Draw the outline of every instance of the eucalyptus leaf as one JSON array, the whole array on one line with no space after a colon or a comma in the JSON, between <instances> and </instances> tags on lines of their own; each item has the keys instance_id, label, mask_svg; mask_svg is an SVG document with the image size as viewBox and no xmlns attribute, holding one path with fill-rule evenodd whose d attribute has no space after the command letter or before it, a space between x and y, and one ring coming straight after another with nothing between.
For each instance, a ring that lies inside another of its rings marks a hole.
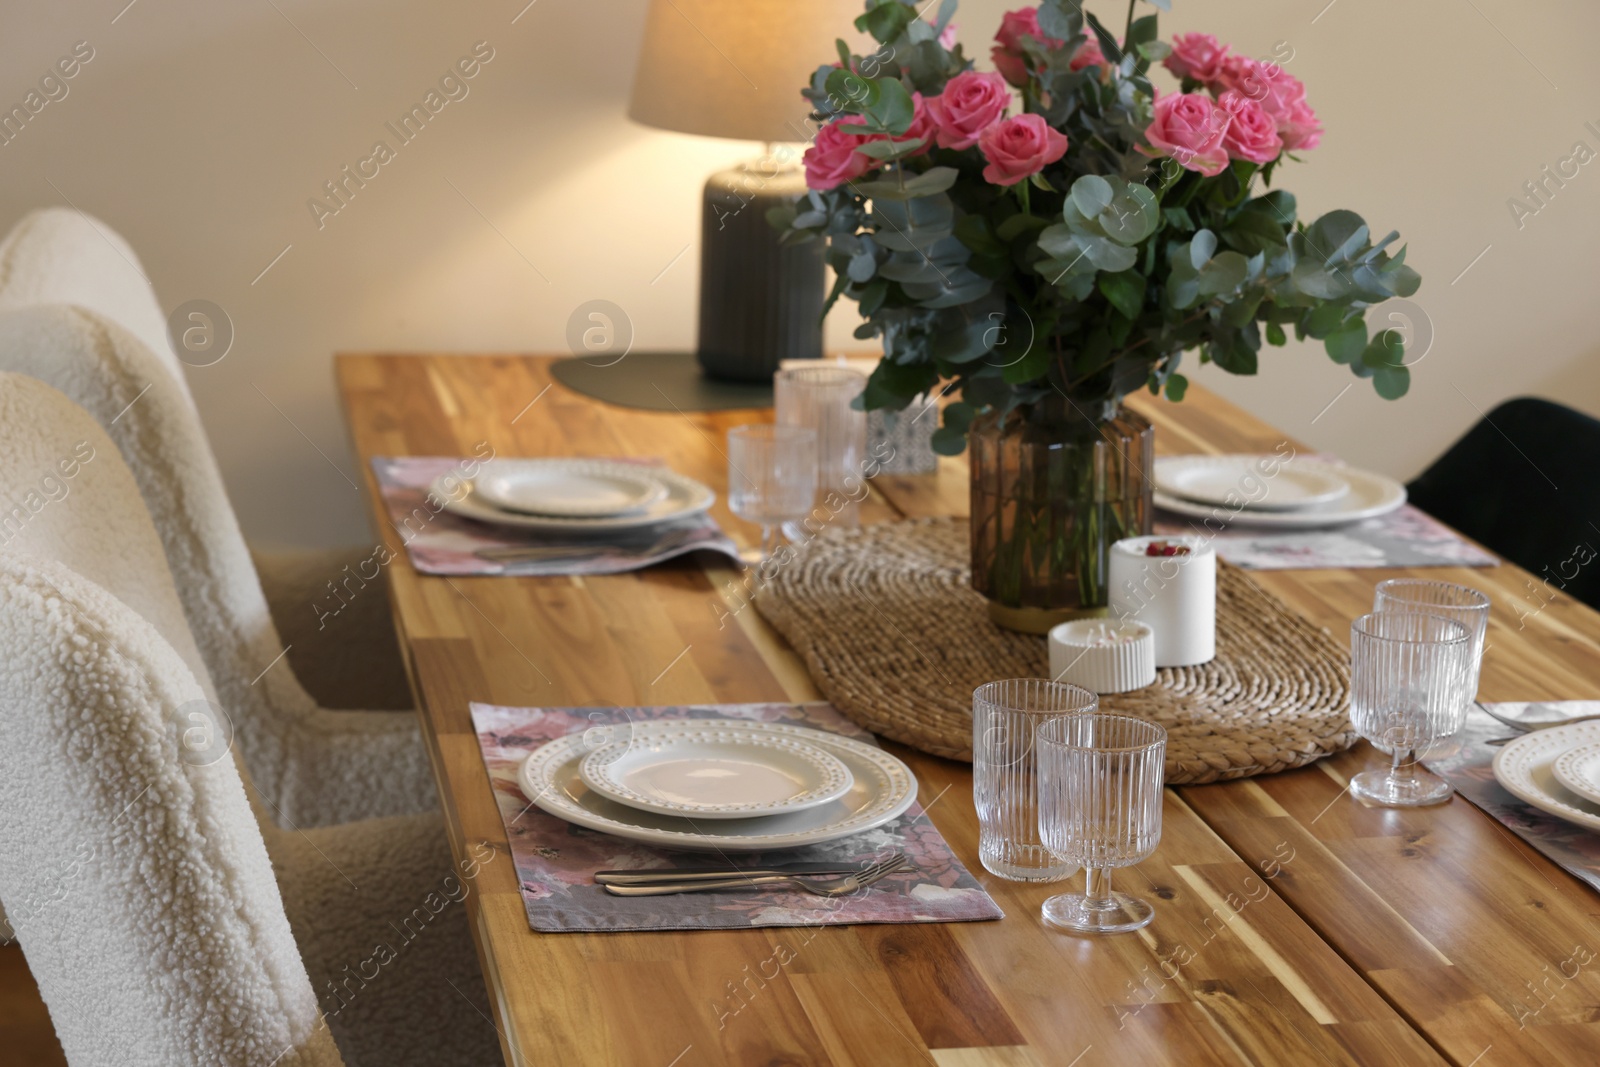
<instances>
[{"instance_id":1,"label":"eucalyptus leaf","mask_svg":"<svg viewBox=\"0 0 1600 1067\"><path fill-rule=\"evenodd\" d=\"M1113 306L1129 319L1137 319L1142 310L1147 284L1144 276L1135 271L1126 271L1101 274L1097 280L1099 290Z\"/></svg>"},{"instance_id":2,"label":"eucalyptus leaf","mask_svg":"<svg viewBox=\"0 0 1600 1067\"><path fill-rule=\"evenodd\" d=\"M1385 366L1376 371L1373 378L1375 390L1380 397L1389 400L1397 400L1404 396L1409 388L1409 368L1402 366Z\"/></svg>"},{"instance_id":3,"label":"eucalyptus leaf","mask_svg":"<svg viewBox=\"0 0 1600 1067\"><path fill-rule=\"evenodd\" d=\"M1358 318L1334 332L1327 335L1324 344L1330 358L1337 363L1347 365L1352 364L1361 359L1368 345L1367 328L1364 319Z\"/></svg>"},{"instance_id":4,"label":"eucalyptus leaf","mask_svg":"<svg viewBox=\"0 0 1600 1067\"><path fill-rule=\"evenodd\" d=\"M1196 271L1200 269L1214 256L1217 246L1217 237L1210 229L1200 229L1192 238L1189 246L1191 262Z\"/></svg>"},{"instance_id":5,"label":"eucalyptus leaf","mask_svg":"<svg viewBox=\"0 0 1600 1067\"><path fill-rule=\"evenodd\" d=\"M1071 198L1078 211L1087 218L1093 218L1101 213L1110 205L1114 191L1106 179L1098 175L1087 174L1078 178L1071 188Z\"/></svg>"}]
</instances>

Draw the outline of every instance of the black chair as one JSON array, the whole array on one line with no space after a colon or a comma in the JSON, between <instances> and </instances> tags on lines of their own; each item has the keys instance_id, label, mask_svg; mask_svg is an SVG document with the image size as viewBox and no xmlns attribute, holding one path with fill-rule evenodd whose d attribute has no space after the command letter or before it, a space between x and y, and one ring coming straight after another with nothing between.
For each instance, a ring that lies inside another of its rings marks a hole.
<instances>
[{"instance_id":1,"label":"black chair","mask_svg":"<svg viewBox=\"0 0 1600 1067\"><path fill-rule=\"evenodd\" d=\"M1547 601L1555 589L1600 609L1600 421L1547 400L1520 397L1500 404L1407 487L1411 502L1551 585L1537 592Z\"/></svg>"}]
</instances>

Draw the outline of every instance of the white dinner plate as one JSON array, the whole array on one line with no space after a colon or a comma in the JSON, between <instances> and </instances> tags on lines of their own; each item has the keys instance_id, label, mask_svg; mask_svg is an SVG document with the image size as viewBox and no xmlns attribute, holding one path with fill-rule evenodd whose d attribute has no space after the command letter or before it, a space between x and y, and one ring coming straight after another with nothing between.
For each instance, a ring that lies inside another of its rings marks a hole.
<instances>
[{"instance_id":1,"label":"white dinner plate","mask_svg":"<svg viewBox=\"0 0 1600 1067\"><path fill-rule=\"evenodd\" d=\"M1579 746L1600 742L1600 722L1588 722L1530 732L1505 745L1495 757L1492 766L1494 777L1506 790L1525 802L1547 813L1594 830L1600 830L1600 805L1573 793L1556 779L1552 766L1564 752Z\"/></svg>"},{"instance_id":2,"label":"white dinner plate","mask_svg":"<svg viewBox=\"0 0 1600 1067\"><path fill-rule=\"evenodd\" d=\"M489 504L500 509L539 516L602 518L638 512L668 495L668 488L647 471L623 464L591 460L543 459L497 459L484 464L472 482L473 490Z\"/></svg>"},{"instance_id":3,"label":"white dinner plate","mask_svg":"<svg viewBox=\"0 0 1600 1067\"><path fill-rule=\"evenodd\" d=\"M1336 467L1260 455L1188 455L1161 458L1155 461L1153 479L1156 487L1165 493L1201 504L1231 506L1230 501L1248 500L1247 509L1254 511L1286 511L1302 509L1336 500L1350 493L1349 482ZM1258 467L1265 461L1277 464L1277 472L1268 478ZM1266 493L1258 500L1250 500L1253 487L1266 486Z\"/></svg>"},{"instance_id":4,"label":"white dinner plate","mask_svg":"<svg viewBox=\"0 0 1600 1067\"><path fill-rule=\"evenodd\" d=\"M746 852L794 848L845 838L880 826L902 815L916 799L917 783L909 768L896 757L863 742L820 731L785 724L737 720L711 720L721 729L801 739L840 759L852 774L853 785L838 799L797 812L753 818L714 821L671 816L627 807L588 789L578 772L579 763L594 749L649 732L703 727L708 720L665 720L613 728L601 728L553 740L531 753L519 768L519 785L530 801L548 813L586 828L649 844L680 850Z\"/></svg>"},{"instance_id":5,"label":"white dinner plate","mask_svg":"<svg viewBox=\"0 0 1600 1067\"><path fill-rule=\"evenodd\" d=\"M642 731L629 739L592 751L579 762L578 774L590 789L627 807L701 819L739 819L796 812L834 800L850 790L854 776L839 758L804 739L720 728L711 721L698 728L649 733Z\"/></svg>"},{"instance_id":6,"label":"white dinner plate","mask_svg":"<svg viewBox=\"0 0 1600 1067\"><path fill-rule=\"evenodd\" d=\"M1313 529L1340 525L1388 514L1406 503L1406 489L1401 483L1378 473L1310 460L1297 461L1298 469L1326 468L1337 472L1348 483L1349 491L1337 499L1292 511L1261 511L1246 509L1235 511L1234 506L1203 504L1177 497L1158 489L1154 493L1154 503L1162 509L1185 516L1264 528L1293 529ZM1270 486L1271 481L1262 475L1262 481Z\"/></svg>"},{"instance_id":7,"label":"white dinner plate","mask_svg":"<svg viewBox=\"0 0 1600 1067\"><path fill-rule=\"evenodd\" d=\"M482 522L531 530L572 534L603 533L635 529L676 520L703 513L715 502L715 493L704 484L664 468L644 468L650 477L666 488L665 495L637 512L605 517L584 517L533 515L504 510L491 504L476 490L473 481L464 481L453 475L442 476L431 484L430 490L449 512ZM634 477L641 473L634 467Z\"/></svg>"},{"instance_id":8,"label":"white dinner plate","mask_svg":"<svg viewBox=\"0 0 1600 1067\"><path fill-rule=\"evenodd\" d=\"M1572 748L1559 755L1552 764L1552 770L1556 780L1574 794L1600 806L1600 740Z\"/></svg>"}]
</instances>

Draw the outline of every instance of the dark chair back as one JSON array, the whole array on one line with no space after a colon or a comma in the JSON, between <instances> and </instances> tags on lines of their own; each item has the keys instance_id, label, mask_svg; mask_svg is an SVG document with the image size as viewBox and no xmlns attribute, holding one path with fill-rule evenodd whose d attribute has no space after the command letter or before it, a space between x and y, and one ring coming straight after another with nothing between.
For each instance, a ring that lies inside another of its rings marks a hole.
<instances>
[{"instance_id":1,"label":"dark chair back","mask_svg":"<svg viewBox=\"0 0 1600 1067\"><path fill-rule=\"evenodd\" d=\"M1410 502L1532 573L1539 584L1529 592L1530 606L1560 591L1600 609L1600 421L1547 400L1520 397L1500 404L1408 486Z\"/></svg>"}]
</instances>

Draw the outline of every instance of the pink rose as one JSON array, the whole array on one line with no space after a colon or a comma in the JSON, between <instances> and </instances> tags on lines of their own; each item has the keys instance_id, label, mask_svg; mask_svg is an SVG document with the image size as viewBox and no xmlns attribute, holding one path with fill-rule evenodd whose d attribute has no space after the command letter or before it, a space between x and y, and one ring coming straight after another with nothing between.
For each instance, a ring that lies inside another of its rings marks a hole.
<instances>
[{"instance_id":1,"label":"pink rose","mask_svg":"<svg viewBox=\"0 0 1600 1067\"><path fill-rule=\"evenodd\" d=\"M879 162L857 150L860 145L881 135L865 136L841 128L839 120L824 124L802 156L808 188L819 190L828 190L860 176Z\"/></svg>"},{"instance_id":2,"label":"pink rose","mask_svg":"<svg viewBox=\"0 0 1600 1067\"><path fill-rule=\"evenodd\" d=\"M1304 84L1276 64L1258 62L1245 57L1229 56L1225 62L1213 89L1219 91L1234 91L1259 103L1264 111L1273 118L1285 150L1310 149L1318 146L1323 130L1314 112L1306 102Z\"/></svg>"},{"instance_id":3,"label":"pink rose","mask_svg":"<svg viewBox=\"0 0 1600 1067\"><path fill-rule=\"evenodd\" d=\"M1153 148L1140 150L1151 156L1170 156L1185 168L1210 177L1219 173L1228 165L1228 153L1223 143L1230 124L1230 114L1205 95L1197 93L1176 93L1159 97L1154 106L1152 123L1144 133Z\"/></svg>"},{"instance_id":4,"label":"pink rose","mask_svg":"<svg viewBox=\"0 0 1600 1067\"><path fill-rule=\"evenodd\" d=\"M1223 140L1224 147L1230 156L1264 165L1277 158L1284 146L1275 121L1260 104L1234 91L1224 91L1218 101L1219 106L1231 116Z\"/></svg>"},{"instance_id":5,"label":"pink rose","mask_svg":"<svg viewBox=\"0 0 1600 1067\"><path fill-rule=\"evenodd\" d=\"M1035 114L1024 114L1006 119L984 130L977 144L988 163L983 172L985 180L996 185L1011 186L1042 170L1045 166L1062 158L1068 148L1068 138L1050 126L1042 116Z\"/></svg>"},{"instance_id":6,"label":"pink rose","mask_svg":"<svg viewBox=\"0 0 1600 1067\"><path fill-rule=\"evenodd\" d=\"M1226 55L1221 61L1214 77L1207 80L1212 92L1219 93L1231 89L1259 102L1263 100L1268 92L1269 77L1264 66L1253 59L1240 55ZM1273 64L1270 70L1277 71L1282 70Z\"/></svg>"},{"instance_id":7,"label":"pink rose","mask_svg":"<svg viewBox=\"0 0 1600 1067\"><path fill-rule=\"evenodd\" d=\"M947 23L945 28L939 35L937 39L940 46L947 50L953 49L957 43L957 34L958 26L955 22Z\"/></svg>"},{"instance_id":8,"label":"pink rose","mask_svg":"<svg viewBox=\"0 0 1600 1067\"><path fill-rule=\"evenodd\" d=\"M1179 78L1191 78L1206 84L1218 79L1224 59L1229 51L1229 46L1223 45L1212 35L1197 33L1188 33L1175 36L1172 42L1172 52L1163 62L1166 69Z\"/></svg>"},{"instance_id":9,"label":"pink rose","mask_svg":"<svg viewBox=\"0 0 1600 1067\"><path fill-rule=\"evenodd\" d=\"M1071 58L1069 66L1071 71L1077 71L1091 65L1102 66L1106 64L1106 59L1102 51L1097 37L1091 35L1085 43L1078 48Z\"/></svg>"},{"instance_id":10,"label":"pink rose","mask_svg":"<svg viewBox=\"0 0 1600 1067\"><path fill-rule=\"evenodd\" d=\"M998 74L968 70L957 75L947 83L943 93L927 100L926 105L938 127L937 142L943 148L962 149L975 145L984 130L999 120L1011 101L1011 95L1004 79Z\"/></svg>"},{"instance_id":11,"label":"pink rose","mask_svg":"<svg viewBox=\"0 0 1600 1067\"><path fill-rule=\"evenodd\" d=\"M1317 148L1323 130L1314 112L1306 102L1304 84L1274 64L1260 64L1259 70L1260 77L1266 80L1266 95L1261 101L1262 107L1275 121L1286 150Z\"/></svg>"},{"instance_id":12,"label":"pink rose","mask_svg":"<svg viewBox=\"0 0 1600 1067\"><path fill-rule=\"evenodd\" d=\"M1039 26L1037 7L1028 7L1005 13L995 39L997 43L990 54L996 68L1010 84L1021 87L1030 79L1027 58L1021 48L1023 37L1030 37L1051 48L1060 48L1065 42L1059 39L1046 37Z\"/></svg>"},{"instance_id":13,"label":"pink rose","mask_svg":"<svg viewBox=\"0 0 1600 1067\"><path fill-rule=\"evenodd\" d=\"M1314 111L1302 98L1290 107L1288 115L1277 117L1278 131L1282 139L1285 149L1289 151L1314 149L1318 146L1323 129Z\"/></svg>"},{"instance_id":14,"label":"pink rose","mask_svg":"<svg viewBox=\"0 0 1600 1067\"><path fill-rule=\"evenodd\" d=\"M893 138L896 142L920 137L923 141L923 146L910 154L913 156L920 156L930 151L934 145L937 132L937 125L928 109L926 101L920 92L913 92L914 115L910 126L904 136Z\"/></svg>"}]
</instances>

